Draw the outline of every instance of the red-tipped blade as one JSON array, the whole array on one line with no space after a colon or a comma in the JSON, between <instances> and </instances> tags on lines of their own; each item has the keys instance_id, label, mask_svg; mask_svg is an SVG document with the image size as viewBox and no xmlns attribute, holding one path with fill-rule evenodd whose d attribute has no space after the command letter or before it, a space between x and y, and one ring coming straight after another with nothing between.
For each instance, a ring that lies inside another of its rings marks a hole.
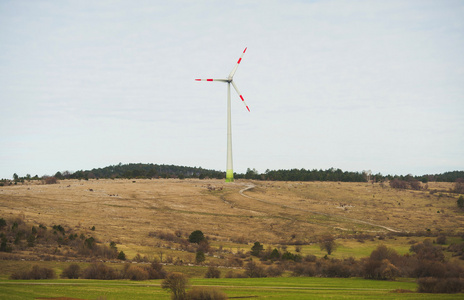
<instances>
[{"instance_id":1,"label":"red-tipped blade","mask_svg":"<svg viewBox=\"0 0 464 300\"><path fill-rule=\"evenodd\" d=\"M243 103L249 112L250 112L250 110L243 97L239 91L237 87L233 81L231 82L234 88L238 94Z\"/></svg>"},{"instance_id":2,"label":"red-tipped blade","mask_svg":"<svg viewBox=\"0 0 464 300\"><path fill-rule=\"evenodd\" d=\"M195 79L195 81L217 81L226 82L229 80L225 79Z\"/></svg>"},{"instance_id":3,"label":"red-tipped blade","mask_svg":"<svg viewBox=\"0 0 464 300\"><path fill-rule=\"evenodd\" d=\"M229 75L228 79L231 80L232 80L233 77L241 61L243 56L245 53L247 49L247 47L246 47L243 52L239 59L238 59L237 63Z\"/></svg>"}]
</instances>

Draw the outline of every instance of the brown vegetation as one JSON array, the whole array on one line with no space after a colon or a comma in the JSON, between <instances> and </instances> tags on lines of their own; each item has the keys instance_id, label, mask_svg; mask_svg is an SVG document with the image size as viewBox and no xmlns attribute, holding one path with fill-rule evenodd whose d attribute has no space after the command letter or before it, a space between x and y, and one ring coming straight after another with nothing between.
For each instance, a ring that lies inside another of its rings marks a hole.
<instances>
[{"instance_id":1,"label":"brown vegetation","mask_svg":"<svg viewBox=\"0 0 464 300\"><path fill-rule=\"evenodd\" d=\"M273 277L292 272L293 276L358 277L381 280L393 280L399 277L432 278L447 279L464 277L458 257L464 257L464 243L459 242L460 226L464 221L462 211L456 207L456 195L443 192L453 189L453 184L428 182L428 189L397 189L376 184L323 182L261 182L245 185L240 182L229 184L214 180L138 180L134 183L127 180L64 180L54 185L19 185L0 188L0 217L1 259L104 260L115 261L118 257L142 263L137 265L128 263L120 270L101 263L95 263L81 270L71 263L60 275L64 278L82 278L146 280L167 277L160 262L181 265L189 263L202 263L210 266L205 276L211 278L221 277L218 266L244 268L225 272L225 277ZM397 238L410 243L401 254L382 244L364 258L337 254L344 249L344 243L362 245L395 241ZM208 189L208 185L219 186L214 190ZM324 257L324 251L331 255Z\"/></svg>"},{"instance_id":2,"label":"brown vegetation","mask_svg":"<svg viewBox=\"0 0 464 300\"><path fill-rule=\"evenodd\" d=\"M37 266L39 265L34 265L31 270L20 272L22 271L13 273L10 277L12 279L19 279L28 280L32 279L36 280L43 279L52 279L56 278L56 275L53 269L42 267Z\"/></svg>"},{"instance_id":3,"label":"brown vegetation","mask_svg":"<svg viewBox=\"0 0 464 300\"><path fill-rule=\"evenodd\" d=\"M223 292L216 288L206 287L194 287L186 293L186 299L191 300L223 300L228 299L227 295Z\"/></svg>"}]
</instances>

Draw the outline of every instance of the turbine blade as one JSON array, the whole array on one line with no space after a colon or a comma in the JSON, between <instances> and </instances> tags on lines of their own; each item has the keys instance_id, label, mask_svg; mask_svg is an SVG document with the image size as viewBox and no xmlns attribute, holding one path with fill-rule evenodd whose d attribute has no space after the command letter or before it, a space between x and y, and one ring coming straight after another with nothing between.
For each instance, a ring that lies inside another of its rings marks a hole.
<instances>
[{"instance_id":1,"label":"turbine blade","mask_svg":"<svg viewBox=\"0 0 464 300\"><path fill-rule=\"evenodd\" d=\"M195 79L195 81L217 81L224 82L228 82L228 80L226 79Z\"/></svg>"},{"instance_id":2,"label":"turbine blade","mask_svg":"<svg viewBox=\"0 0 464 300\"><path fill-rule=\"evenodd\" d=\"M244 55L247 49L248 48L245 48L242 54L237 62L235 66L229 75L228 79L231 80L232 80L233 77L242 59L242 58Z\"/></svg>"},{"instance_id":3,"label":"turbine blade","mask_svg":"<svg viewBox=\"0 0 464 300\"><path fill-rule=\"evenodd\" d=\"M234 88L238 94L243 103L249 112L250 112L250 110L248 106L244 100L243 96L242 96L237 87L233 81L231 81L232 84Z\"/></svg>"}]
</instances>

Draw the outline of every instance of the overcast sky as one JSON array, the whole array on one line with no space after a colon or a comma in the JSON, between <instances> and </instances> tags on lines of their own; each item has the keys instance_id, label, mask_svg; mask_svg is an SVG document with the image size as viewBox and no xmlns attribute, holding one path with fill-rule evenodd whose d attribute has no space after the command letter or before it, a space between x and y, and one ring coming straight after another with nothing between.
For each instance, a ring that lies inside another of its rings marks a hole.
<instances>
[{"instance_id":1,"label":"overcast sky","mask_svg":"<svg viewBox=\"0 0 464 300\"><path fill-rule=\"evenodd\" d=\"M418 175L464 169L464 1L383 1L268 1L40 1L1 0L0 6L0 178L12 178L13 174L52 175L56 172L84 170L122 163L148 163L193 166L226 171L226 117L227 85L219 82L196 82L194 78L226 78L244 49L249 47L233 79L252 111L247 111L236 94L232 93L232 120L234 171L301 168L310 169L340 168L346 171L370 170L374 173Z\"/></svg>"}]
</instances>

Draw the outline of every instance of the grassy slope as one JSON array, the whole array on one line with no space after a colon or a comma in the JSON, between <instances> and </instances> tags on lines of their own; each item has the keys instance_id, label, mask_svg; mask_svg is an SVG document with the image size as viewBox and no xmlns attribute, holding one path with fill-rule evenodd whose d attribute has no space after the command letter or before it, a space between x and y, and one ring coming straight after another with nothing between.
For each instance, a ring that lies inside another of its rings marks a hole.
<instances>
[{"instance_id":1,"label":"grassy slope","mask_svg":"<svg viewBox=\"0 0 464 300\"><path fill-rule=\"evenodd\" d=\"M130 259L138 253L157 258L162 250L164 256L178 257L187 262L193 261L195 254L164 248L171 243L154 238L148 238L148 232L158 230L170 231L181 230L185 235L198 228L213 239L211 245L235 252L240 249L249 251L253 241L261 241L267 247L277 247L279 242L288 240L293 233L294 240L311 241L318 235L328 231L341 236L356 232L375 234L387 233L381 227L363 224L355 220L361 220L406 231L424 231L428 227L434 232L463 230L455 224L464 224L464 215L456 209L456 197L442 192L432 194L427 191L400 191L375 185L359 183L317 183L255 182L256 188L245 192L248 198L238 194L246 182L229 184L216 180L138 180L134 183L128 180L94 180L90 181L64 181L55 185L1 187L0 192L0 217L8 218L21 215L27 223L52 225L61 224L71 227L77 232L95 236L102 242L116 241L119 247ZM229 279L213 280L195 279L191 281L196 285L224 285L229 296L259 295L268 298L286 298L303 299L338 298L342 295L350 299L394 298L423 299L430 295L388 293L388 291L400 288L415 290L415 282L384 282L353 279L289 278L264 279ZM21 299L43 296L52 297L63 295L85 298L95 298L101 295L108 295L110 299L134 298L138 294L141 299L151 296L169 299L169 294L157 287L145 285L160 284L156 280L140 284L126 281L113 282L54 280L55 285L36 285L36 281L26 281L27 286L6 280L13 271L30 268L31 264L52 267L59 275L68 262L52 262L0 261L0 298ZM366 240L363 244L353 239L338 239L339 248L331 256L339 258L352 256L356 258L366 257L378 244L383 243L402 254L407 253L412 240L420 241L426 237L396 238ZM196 278L202 277L205 271L204 267L187 268L170 266L165 269L185 272ZM312 254L320 257L326 255L316 244L302 246L301 254ZM439 184L429 183L429 189L449 190L451 184ZM230 240L244 237L250 244L238 244ZM454 299L454 295L439 295L444 299ZM207 257L207 262L218 261L214 258ZM288 250L294 252L294 246L288 246ZM292 288L282 290L285 285ZM358 290L359 286L369 290ZM96 225L96 231L89 230ZM81 263L83 269L88 263ZM211 192L207 186L215 188Z\"/></svg>"}]
</instances>

